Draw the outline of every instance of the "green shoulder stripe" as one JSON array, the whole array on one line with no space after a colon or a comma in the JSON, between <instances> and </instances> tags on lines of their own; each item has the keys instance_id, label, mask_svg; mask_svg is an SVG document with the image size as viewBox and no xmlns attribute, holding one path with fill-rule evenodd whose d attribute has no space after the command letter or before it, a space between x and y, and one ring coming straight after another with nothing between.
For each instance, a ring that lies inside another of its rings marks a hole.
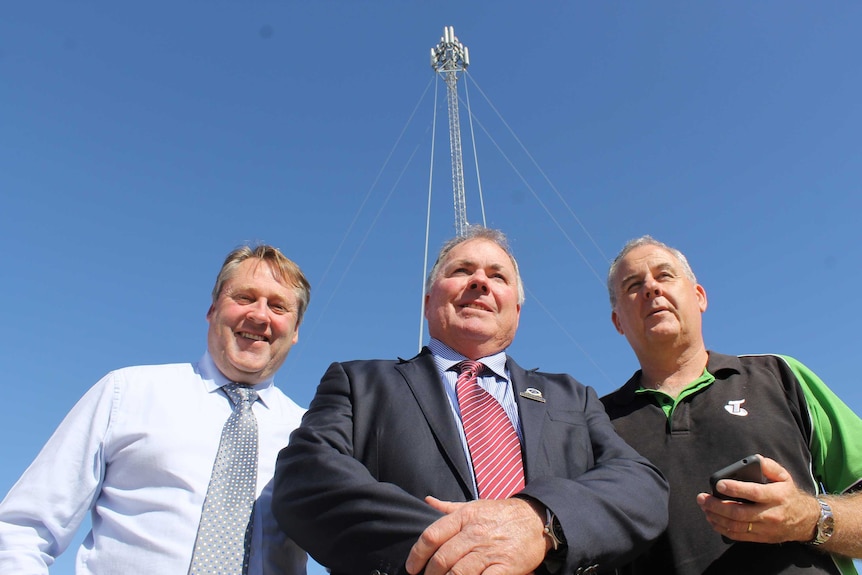
<instances>
[{"instance_id":1,"label":"green shoulder stripe","mask_svg":"<svg viewBox=\"0 0 862 575\"><path fill-rule=\"evenodd\" d=\"M841 493L859 481L862 476L862 428L862 420L836 395L826 385L817 375L799 361L791 357L780 355L797 377L807 402L812 424L812 442L811 449L814 471L829 493Z\"/></svg>"}]
</instances>

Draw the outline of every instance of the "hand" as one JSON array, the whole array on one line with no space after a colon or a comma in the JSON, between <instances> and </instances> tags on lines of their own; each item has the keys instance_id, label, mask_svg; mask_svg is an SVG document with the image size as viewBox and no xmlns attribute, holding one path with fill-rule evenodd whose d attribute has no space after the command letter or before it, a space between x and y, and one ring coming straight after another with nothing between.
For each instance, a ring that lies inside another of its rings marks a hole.
<instances>
[{"instance_id":1,"label":"hand","mask_svg":"<svg viewBox=\"0 0 862 575\"><path fill-rule=\"evenodd\" d=\"M731 480L720 480L716 486L718 491L728 496L746 499L752 503L722 500L707 493L698 494L697 501L715 531L735 540L768 543L779 543L787 541L809 541L813 538L815 525L819 517L820 509L815 497L798 489L788 471L773 459L761 457L763 474L770 483L764 484Z\"/></svg>"},{"instance_id":2,"label":"hand","mask_svg":"<svg viewBox=\"0 0 862 575\"><path fill-rule=\"evenodd\" d=\"M425 569L425 575L442 575L450 572L459 575L523 575L533 572L544 560L548 544L543 534L544 520L528 501L517 498L501 500L479 500L463 503L442 501L432 497L426 497L426 503L447 514L427 527L412 548L406 562L407 571L414 575Z\"/></svg>"}]
</instances>

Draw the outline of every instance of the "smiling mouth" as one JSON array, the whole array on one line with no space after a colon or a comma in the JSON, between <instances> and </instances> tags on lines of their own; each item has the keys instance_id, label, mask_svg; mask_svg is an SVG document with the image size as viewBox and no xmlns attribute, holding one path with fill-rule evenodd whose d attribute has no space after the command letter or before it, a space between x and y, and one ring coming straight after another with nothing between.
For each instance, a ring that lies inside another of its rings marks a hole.
<instances>
[{"instance_id":1,"label":"smiling mouth","mask_svg":"<svg viewBox=\"0 0 862 575\"><path fill-rule=\"evenodd\" d=\"M269 341L266 337L259 335L251 333L245 332L237 332L237 335L242 338L257 341Z\"/></svg>"},{"instance_id":2,"label":"smiling mouth","mask_svg":"<svg viewBox=\"0 0 862 575\"><path fill-rule=\"evenodd\" d=\"M463 304L459 306L462 309L469 309L481 311L491 311L485 306L474 303L469 303L467 304Z\"/></svg>"}]
</instances>

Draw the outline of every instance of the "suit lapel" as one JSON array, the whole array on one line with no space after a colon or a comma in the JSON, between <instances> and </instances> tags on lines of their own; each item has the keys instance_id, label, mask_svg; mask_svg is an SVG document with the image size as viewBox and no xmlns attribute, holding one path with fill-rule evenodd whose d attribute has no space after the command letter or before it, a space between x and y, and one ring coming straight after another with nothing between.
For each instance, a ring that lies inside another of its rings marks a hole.
<instances>
[{"instance_id":1,"label":"suit lapel","mask_svg":"<svg viewBox=\"0 0 862 575\"><path fill-rule=\"evenodd\" d=\"M525 478L528 483L532 479L530 461L536 457L539 452L543 423L547 412L547 403L529 397L537 397L535 393L528 393L536 390L542 394L542 398L546 397L544 386L544 378L537 377L533 371L527 371L520 367L512 358L508 356L507 365L520 415L524 446L523 446Z\"/></svg>"},{"instance_id":2,"label":"suit lapel","mask_svg":"<svg viewBox=\"0 0 862 575\"><path fill-rule=\"evenodd\" d=\"M458 478L466 494L473 494L471 475L458 431L446 393L430 352L425 348L417 357L395 364L395 369L401 373L415 398L432 432L440 445L445 457L449 460L451 465L457 472Z\"/></svg>"}]
</instances>

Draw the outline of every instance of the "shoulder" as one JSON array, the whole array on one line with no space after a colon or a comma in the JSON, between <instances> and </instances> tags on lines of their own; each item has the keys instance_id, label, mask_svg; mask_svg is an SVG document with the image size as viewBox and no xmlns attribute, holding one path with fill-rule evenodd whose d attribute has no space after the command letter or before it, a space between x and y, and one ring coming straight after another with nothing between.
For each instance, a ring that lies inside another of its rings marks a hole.
<instances>
[{"instance_id":1,"label":"shoulder","mask_svg":"<svg viewBox=\"0 0 862 575\"><path fill-rule=\"evenodd\" d=\"M191 387L198 388L187 384L194 382L201 382L203 378L196 364L188 363L178 363L176 364L142 365L125 367L111 371L97 384L112 388L123 396L129 396L138 393L147 394L155 389L164 390L166 386L171 388L173 393L183 393L184 389Z\"/></svg>"},{"instance_id":2,"label":"shoulder","mask_svg":"<svg viewBox=\"0 0 862 575\"><path fill-rule=\"evenodd\" d=\"M596 396L595 391L591 388L583 384L568 373L557 373L541 371L537 368L531 369L524 369L509 356L507 366L512 383L516 390L522 392L531 388L541 391L546 397L548 402L555 403L561 401L574 401L581 402L586 401L588 396Z\"/></svg>"},{"instance_id":3,"label":"shoulder","mask_svg":"<svg viewBox=\"0 0 862 575\"><path fill-rule=\"evenodd\" d=\"M430 353L422 353L414 357L407 359L400 358L392 359L368 359L352 360L332 363L327 371L341 371L351 374L377 374L394 373L397 371L410 371L417 368L425 368L434 366L433 357Z\"/></svg>"},{"instance_id":4,"label":"shoulder","mask_svg":"<svg viewBox=\"0 0 862 575\"><path fill-rule=\"evenodd\" d=\"M335 377L346 377L350 379L365 377L372 375L379 377L387 373L395 373L394 368L398 362L394 360L376 359L370 359L366 360L354 360L335 362L329 365L324 376L324 379Z\"/></svg>"},{"instance_id":5,"label":"shoulder","mask_svg":"<svg viewBox=\"0 0 862 575\"><path fill-rule=\"evenodd\" d=\"M164 364L146 365L130 366L117 369L110 372L110 375L127 379L144 378L162 376L173 374L178 375L193 375L196 371L196 364L190 363L175 363L171 364Z\"/></svg>"},{"instance_id":6,"label":"shoulder","mask_svg":"<svg viewBox=\"0 0 862 575\"><path fill-rule=\"evenodd\" d=\"M610 414L611 409L621 406L627 405L632 403L636 396L635 392L640 386L641 371L638 370L631 376L627 382L620 387L602 396L601 400Z\"/></svg>"},{"instance_id":7,"label":"shoulder","mask_svg":"<svg viewBox=\"0 0 862 575\"><path fill-rule=\"evenodd\" d=\"M766 378L772 378L787 382L797 382L798 368L807 369L801 363L790 357L777 354L745 354L737 356L727 356L710 352L710 358L708 366L708 370L719 379L723 378L722 371L737 372L751 379Z\"/></svg>"},{"instance_id":8,"label":"shoulder","mask_svg":"<svg viewBox=\"0 0 862 575\"><path fill-rule=\"evenodd\" d=\"M142 383L154 381L167 378L200 377L196 365L191 363L177 363L173 364L141 365L124 367L112 370L105 375L103 380L111 380L128 384L131 383Z\"/></svg>"},{"instance_id":9,"label":"shoulder","mask_svg":"<svg viewBox=\"0 0 862 575\"><path fill-rule=\"evenodd\" d=\"M332 365L339 365L348 370L358 371L362 370L391 369L395 365L404 361L405 360L383 359L363 359L359 360L352 360L340 362L336 362Z\"/></svg>"}]
</instances>

